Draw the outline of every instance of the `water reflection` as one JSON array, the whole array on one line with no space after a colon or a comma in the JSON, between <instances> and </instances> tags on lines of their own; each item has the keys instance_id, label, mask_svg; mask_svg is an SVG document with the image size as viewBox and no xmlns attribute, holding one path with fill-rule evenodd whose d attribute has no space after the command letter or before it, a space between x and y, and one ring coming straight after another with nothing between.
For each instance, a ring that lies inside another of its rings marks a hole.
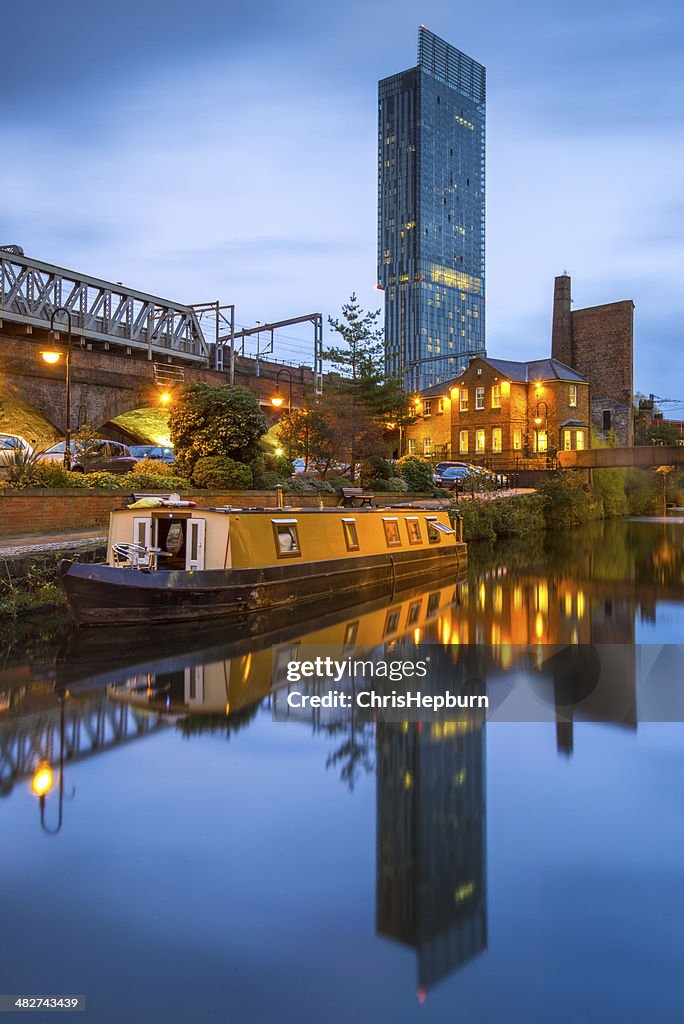
<instances>
[{"instance_id":1,"label":"water reflection","mask_svg":"<svg viewBox=\"0 0 684 1024\"><path fill-rule=\"evenodd\" d=\"M609 723L631 731L637 727L645 682L635 643L639 622L657 623L663 600L676 609L684 600L684 536L675 524L607 523L576 533L502 551L472 551L469 582L446 585L349 610L321 607L314 627L277 619L226 637L219 626L193 627L192 635L179 636L177 629L126 634L126 645L102 632L71 637L51 660L42 655L33 663L10 658L0 673L0 792L7 797L22 780L29 784L39 762L62 763L65 775L78 762L140 742L166 729L190 736L209 732L229 735L248 729L278 696L272 689L274 670L308 645L337 645L341 650L400 657L430 645L434 665L427 686L488 693L494 706L526 685L554 711L557 749L564 757L573 752L576 720ZM393 722L371 715L315 711L292 712L291 718L327 740L327 765L350 790L367 774L375 772L376 934L415 950L418 998L487 949L485 720L476 713L436 722ZM615 646L611 687L596 686L596 645ZM43 809L55 809L55 792L46 794ZM664 678L667 666L657 662L648 668Z\"/></svg>"}]
</instances>

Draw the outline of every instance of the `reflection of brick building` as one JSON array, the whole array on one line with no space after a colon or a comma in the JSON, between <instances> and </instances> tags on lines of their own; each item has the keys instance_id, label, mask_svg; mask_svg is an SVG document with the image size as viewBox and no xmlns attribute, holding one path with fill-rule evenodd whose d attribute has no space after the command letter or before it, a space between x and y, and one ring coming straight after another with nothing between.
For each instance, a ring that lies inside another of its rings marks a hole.
<instances>
[{"instance_id":1,"label":"reflection of brick building","mask_svg":"<svg viewBox=\"0 0 684 1024\"><path fill-rule=\"evenodd\" d=\"M466 722L378 723L377 738L377 932L417 950L418 989L427 990L486 948L484 725L470 719Z\"/></svg>"},{"instance_id":2,"label":"reflection of brick building","mask_svg":"<svg viewBox=\"0 0 684 1024\"><path fill-rule=\"evenodd\" d=\"M592 423L599 437L604 438L612 434L621 445L633 445L633 300L627 300L576 310L571 309L571 280L568 274L555 278L552 338L552 357L574 368L589 379L591 385Z\"/></svg>"}]
</instances>

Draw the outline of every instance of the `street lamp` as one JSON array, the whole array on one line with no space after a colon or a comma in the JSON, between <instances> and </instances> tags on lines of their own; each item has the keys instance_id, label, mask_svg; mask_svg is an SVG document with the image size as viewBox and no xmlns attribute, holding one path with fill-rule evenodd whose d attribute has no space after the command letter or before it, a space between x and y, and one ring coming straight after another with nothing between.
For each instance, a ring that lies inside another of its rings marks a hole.
<instances>
[{"instance_id":1,"label":"street lamp","mask_svg":"<svg viewBox=\"0 0 684 1024\"><path fill-rule=\"evenodd\" d=\"M542 400L537 402L535 412L534 423L538 428L544 421L544 434L545 444L544 451L548 451L548 407L546 401ZM539 442L539 431L537 431L537 450L540 451ZM544 409L544 416L542 420L541 409L542 405Z\"/></svg>"},{"instance_id":2,"label":"street lamp","mask_svg":"<svg viewBox=\"0 0 684 1024\"><path fill-rule=\"evenodd\" d=\"M53 310L50 320L50 338L54 340L55 334L54 324L57 314L63 313L67 316L68 328L68 336L65 360L66 414L64 467L68 472L71 468L71 391L70 366L72 347L72 320L71 313L66 307L60 306ZM54 365L58 363L64 354L58 350L46 350L41 352L42 359L49 365Z\"/></svg>"},{"instance_id":3,"label":"street lamp","mask_svg":"<svg viewBox=\"0 0 684 1024\"><path fill-rule=\"evenodd\" d=\"M39 798L41 828L47 833L53 835L61 831L63 816L64 784L65 711L65 704L66 694L61 694L60 699L60 740L58 794L58 815L56 827L49 827L45 820L45 813L46 797L54 787L54 775L52 767L46 757L40 760L35 770L31 784L32 792Z\"/></svg>"},{"instance_id":4,"label":"street lamp","mask_svg":"<svg viewBox=\"0 0 684 1024\"><path fill-rule=\"evenodd\" d=\"M277 409L281 408L284 402L284 398L280 392L280 379L283 373L287 373L289 380L289 388L288 411L291 412L292 408L292 396L293 380L291 371L286 366L278 371L276 378L276 386L275 393L270 400L273 407Z\"/></svg>"}]
</instances>

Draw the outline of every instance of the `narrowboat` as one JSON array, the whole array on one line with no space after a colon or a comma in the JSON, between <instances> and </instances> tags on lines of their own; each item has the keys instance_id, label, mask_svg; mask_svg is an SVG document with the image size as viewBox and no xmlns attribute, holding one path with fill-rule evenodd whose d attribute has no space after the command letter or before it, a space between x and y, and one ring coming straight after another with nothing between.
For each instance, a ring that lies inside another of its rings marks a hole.
<instances>
[{"instance_id":1,"label":"narrowboat","mask_svg":"<svg viewBox=\"0 0 684 1024\"><path fill-rule=\"evenodd\" d=\"M200 508L160 501L156 507L129 507L111 512L106 564L94 565L65 560L60 563L61 579L74 622L79 626L159 623L214 618L243 620L253 614L310 606L333 597L351 604L359 600L370 600L431 578L463 575L467 561L466 547L452 527L446 511L414 507L358 508Z\"/></svg>"}]
</instances>

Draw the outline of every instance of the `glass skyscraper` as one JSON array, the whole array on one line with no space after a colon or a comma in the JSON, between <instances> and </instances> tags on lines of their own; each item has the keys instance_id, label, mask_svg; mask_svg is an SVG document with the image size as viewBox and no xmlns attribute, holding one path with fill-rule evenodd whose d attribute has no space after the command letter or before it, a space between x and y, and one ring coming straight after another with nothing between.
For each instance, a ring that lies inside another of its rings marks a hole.
<instances>
[{"instance_id":1,"label":"glass skyscraper","mask_svg":"<svg viewBox=\"0 0 684 1024\"><path fill-rule=\"evenodd\" d=\"M400 378L407 390L418 390L457 376L475 354L485 355L485 68L421 26L419 30L418 66L379 82L378 193L378 284L385 292L385 337L387 370Z\"/></svg>"}]
</instances>

